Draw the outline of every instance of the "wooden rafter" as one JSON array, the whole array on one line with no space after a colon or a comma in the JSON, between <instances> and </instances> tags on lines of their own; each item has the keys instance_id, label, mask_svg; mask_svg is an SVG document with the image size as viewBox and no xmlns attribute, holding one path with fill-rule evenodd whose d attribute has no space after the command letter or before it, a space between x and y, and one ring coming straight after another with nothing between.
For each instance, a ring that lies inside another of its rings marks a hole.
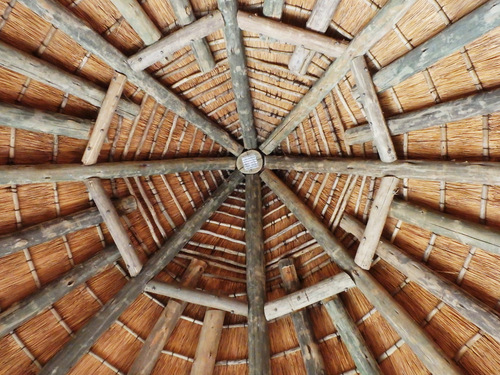
<instances>
[{"instance_id":1,"label":"wooden rafter","mask_svg":"<svg viewBox=\"0 0 500 375\"><path fill-rule=\"evenodd\" d=\"M284 1L285 0L264 0L263 9L263 14L267 17L275 18L276 19L280 19L283 11Z\"/></svg>"}]
</instances>

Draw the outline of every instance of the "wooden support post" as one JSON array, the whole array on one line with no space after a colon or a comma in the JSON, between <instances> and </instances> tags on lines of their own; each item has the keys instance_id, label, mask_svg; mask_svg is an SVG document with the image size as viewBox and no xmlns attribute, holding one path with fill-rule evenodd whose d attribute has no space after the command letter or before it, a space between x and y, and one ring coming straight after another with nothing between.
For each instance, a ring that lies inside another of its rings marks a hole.
<instances>
[{"instance_id":1,"label":"wooden support post","mask_svg":"<svg viewBox=\"0 0 500 375\"><path fill-rule=\"evenodd\" d=\"M88 260L77 265L64 275L44 286L34 294L15 304L6 310L0 313L0 338L4 336L43 311L47 308L83 283L101 272L107 266L114 263L120 258L120 254L115 246L109 246Z\"/></svg>"},{"instance_id":2,"label":"wooden support post","mask_svg":"<svg viewBox=\"0 0 500 375\"><path fill-rule=\"evenodd\" d=\"M339 296L334 296L334 298L324 304L325 307L341 338L343 342L346 346L356 366L358 372L362 375L383 375L383 374L371 352L363 338L358 328L348 313Z\"/></svg>"},{"instance_id":3,"label":"wooden support post","mask_svg":"<svg viewBox=\"0 0 500 375\"><path fill-rule=\"evenodd\" d=\"M119 73L115 72L107 92L103 101L88 143L81 162L85 165L91 165L96 163L105 140L122 93L127 80L126 76Z\"/></svg>"},{"instance_id":4,"label":"wooden support post","mask_svg":"<svg viewBox=\"0 0 500 375\"><path fill-rule=\"evenodd\" d=\"M294 325L307 374L310 375L325 375L326 373L324 362L318 345L315 340L313 326L309 315L306 308L302 310L292 313L291 317ZM301 287L300 282L293 263L292 259L288 258L280 261L278 264L285 291L288 293L297 292Z\"/></svg>"},{"instance_id":5,"label":"wooden support post","mask_svg":"<svg viewBox=\"0 0 500 375\"><path fill-rule=\"evenodd\" d=\"M278 19L281 19L284 4L284 0L264 0L263 9L263 14L267 17Z\"/></svg>"},{"instance_id":6,"label":"wooden support post","mask_svg":"<svg viewBox=\"0 0 500 375\"><path fill-rule=\"evenodd\" d=\"M143 41L145 45L149 45L160 39L162 35L156 26L146 13L137 0L111 0L112 2L125 19Z\"/></svg>"},{"instance_id":7,"label":"wooden support post","mask_svg":"<svg viewBox=\"0 0 500 375\"><path fill-rule=\"evenodd\" d=\"M184 158L163 160L147 161L140 161L101 163L89 166L85 166L80 164L51 164L29 165L12 165L0 166L0 185L43 183L70 181L81 181L93 177L98 177L102 179L158 175L183 172L209 170L234 170L236 167L236 159L232 157L221 157L209 158L199 157L197 158Z\"/></svg>"},{"instance_id":8,"label":"wooden support post","mask_svg":"<svg viewBox=\"0 0 500 375\"><path fill-rule=\"evenodd\" d=\"M377 255L385 261L405 275L411 280L441 300L471 322L500 342L500 318L494 310L484 303L469 294L455 284L429 268L425 265L412 259L401 250L394 245L383 239L379 243L377 250ZM364 229L364 225L350 215L346 214L339 225L346 231L361 239Z\"/></svg>"},{"instance_id":9,"label":"wooden support post","mask_svg":"<svg viewBox=\"0 0 500 375\"><path fill-rule=\"evenodd\" d=\"M390 164L375 160L345 159L328 158L296 157L267 156L265 162L267 168L272 169L293 170L306 172L350 174L355 173L362 176L381 177L395 176L401 179L406 178L433 181L440 181L486 185L500 185L500 162L463 162L445 161L399 160Z\"/></svg>"},{"instance_id":10,"label":"wooden support post","mask_svg":"<svg viewBox=\"0 0 500 375\"><path fill-rule=\"evenodd\" d=\"M263 234L262 211L261 181L258 174L250 174L245 176L246 180L246 189L245 198L246 204L245 217L246 262L247 269L246 278L247 282L248 312L248 357L249 375L271 375L270 362L270 346L268 328L264 311L264 307L266 296L266 280L264 254L264 241Z\"/></svg>"},{"instance_id":11,"label":"wooden support post","mask_svg":"<svg viewBox=\"0 0 500 375\"><path fill-rule=\"evenodd\" d=\"M163 283L155 281L151 281L146 286L145 291L173 298L179 299L186 302L229 312L236 315L248 316L248 307L247 303L240 301L236 299L212 293L197 290L171 284Z\"/></svg>"},{"instance_id":12,"label":"wooden support post","mask_svg":"<svg viewBox=\"0 0 500 375\"><path fill-rule=\"evenodd\" d=\"M410 316L374 278L366 271L357 266L342 245L313 212L272 172L266 169L261 173L261 177L265 182L305 227L309 232L337 264L340 268L349 273L358 288L388 322L392 325L395 330L409 346L430 372L438 374L444 373L452 375L464 374L444 353L440 347L434 342Z\"/></svg>"},{"instance_id":13,"label":"wooden support post","mask_svg":"<svg viewBox=\"0 0 500 375\"><path fill-rule=\"evenodd\" d=\"M142 264L127 233L120 220L120 218L111 200L108 196L99 178L91 178L84 182L105 223L124 261L129 274L133 277L137 275L142 270Z\"/></svg>"},{"instance_id":14,"label":"wooden support post","mask_svg":"<svg viewBox=\"0 0 500 375\"><path fill-rule=\"evenodd\" d=\"M191 41L201 39L215 32L224 26L224 21L220 12L216 11L166 36L157 42L133 55L128 58L128 63L134 71L140 71L181 49L190 45Z\"/></svg>"},{"instance_id":15,"label":"wooden support post","mask_svg":"<svg viewBox=\"0 0 500 375\"><path fill-rule=\"evenodd\" d=\"M432 38L412 50L392 63L382 69L373 76L374 82L380 92L394 86L415 74L424 70L445 57L450 55L470 43L499 26L500 26L500 0L489 0L483 5L449 26Z\"/></svg>"},{"instance_id":16,"label":"wooden support post","mask_svg":"<svg viewBox=\"0 0 500 375\"><path fill-rule=\"evenodd\" d=\"M87 353L95 342L116 320L143 291L147 283L170 262L217 209L241 182L243 177L239 172L234 172L225 183L218 188L210 198L185 222L183 226L170 237L161 248L153 254L137 277L132 279L82 328L76 334L60 351L47 362L41 371L40 375L66 375L82 356Z\"/></svg>"},{"instance_id":17,"label":"wooden support post","mask_svg":"<svg viewBox=\"0 0 500 375\"><path fill-rule=\"evenodd\" d=\"M332 18L341 0L317 0L312 10L312 12L306 24L306 28L322 33L326 32L330 24ZM300 46L296 47L289 61L288 67L292 72L303 75L307 73L307 70L310 63L316 52L310 50L303 45Z\"/></svg>"},{"instance_id":18,"label":"wooden support post","mask_svg":"<svg viewBox=\"0 0 500 375\"><path fill-rule=\"evenodd\" d=\"M221 337L225 314L225 311L215 310L207 310L205 316L194 359L193 365L191 369L190 375L212 375L214 370L216 358Z\"/></svg>"},{"instance_id":19,"label":"wooden support post","mask_svg":"<svg viewBox=\"0 0 500 375\"><path fill-rule=\"evenodd\" d=\"M386 222L391 205L399 183L399 179L394 177L383 177L378 190L375 195L370 214L366 227L355 257L355 263L364 269L369 270Z\"/></svg>"},{"instance_id":20,"label":"wooden support post","mask_svg":"<svg viewBox=\"0 0 500 375\"><path fill-rule=\"evenodd\" d=\"M218 6L224 20L224 35L226 43L227 55L230 70L232 85L232 90L234 94L245 149L255 149L257 146L257 133L254 124L252 99L247 72L245 54L245 46L244 48L242 33L238 26L237 17L237 1L231 0L218 0Z\"/></svg>"},{"instance_id":21,"label":"wooden support post","mask_svg":"<svg viewBox=\"0 0 500 375\"><path fill-rule=\"evenodd\" d=\"M390 31L413 4L416 0L390 0L375 16L369 23L352 41L345 52L337 59L330 66L323 75L285 118L281 123L261 145L260 148L267 156L308 116L312 109L322 101L334 88L346 74L350 68L351 61L355 56L363 55Z\"/></svg>"},{"instance_id":22,"label":"wooden support post","mask_svg":"<svg viewBox=\"0 0 500 375\"><path fill-rule=\"evenodd\" d=\"M397 160L396 151L381 108L364 56L358 56L352 60L352 72L357 84L357 90L360 96L358 101L364 109L371 130L373 134L373 139L381 160L384 162L392 162Z\"/></svg>"},{"instance_id":23,"label":"wooden support post","mask_svg":"<svg viewBox=\"0 0 500 375\"><path fill-rule=\"evenodd\" d=\"M211 71L215 66L215 62L211 51L207 41L205 38L199 39L191 41L191 47L195 56L201 71L205 73ZM172 7L179 24L183 26L193 23L196 19L189 0L171 0L170 3Z\"/></svg>"},{"instance_id":24,"label":"wooden support post","mask_svg":"<svg viewBox=\"0 0 500 375\"><path fill-rule=\"evenodd\" d=\"M151 374L165 345L174 329L188 302L178 301L170 299L147 338L129 370L128 375L147 375ZM193 259L184 273L181 280L181 285L187 287L194 287L202 275L207 265L205 262L195 259Z\"/></svg>"},{"instance_id":25,"label":"wooden support post","mask_svg":"<svg viewBox=\"0 0 500 375\"><path fill-rule=\"evenodd\" d=\"M265 304L265 314L267 320L271 320L276 319L297 311L347 290L355 286L348 273L342 272L334 276L326 279L316 284L294 292Z\"/></svg>"}]
</instances>

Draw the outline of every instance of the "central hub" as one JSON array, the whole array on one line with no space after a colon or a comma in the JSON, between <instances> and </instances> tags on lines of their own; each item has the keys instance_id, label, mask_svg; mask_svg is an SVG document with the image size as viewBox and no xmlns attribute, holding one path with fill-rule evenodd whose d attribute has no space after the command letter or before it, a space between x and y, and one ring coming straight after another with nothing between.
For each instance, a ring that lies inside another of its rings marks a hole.
<instances>
[{"instance_id":1,"label":"central hub","mask_svg":"<svg viewBox=\"0 0 500 375\"><path fill-rule=\"evenodd\" d=\"M263 158L260 152L256 150L248 150L239 155L236 165L238 170L244 174L255 174L261 171L263 167Z\"/></svg>"}]
</instances>

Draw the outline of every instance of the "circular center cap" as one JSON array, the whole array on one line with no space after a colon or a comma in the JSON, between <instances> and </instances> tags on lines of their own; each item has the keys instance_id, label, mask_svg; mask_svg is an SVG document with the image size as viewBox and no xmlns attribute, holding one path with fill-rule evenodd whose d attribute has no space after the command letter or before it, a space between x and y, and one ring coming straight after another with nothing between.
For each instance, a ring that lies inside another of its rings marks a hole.
<instances>
[{"instance_id":1,"label":"circular center cap","mask_svg":"<svg viewBox=\"0 0 500 375\"><path fill-rule=\"evenodd\" d=\"M259 172L263 167L263 158L260 152L256 150L249 150L239 155L236 165L238 170L244 174L255 174Z\"/></svg>"}]
</instances>

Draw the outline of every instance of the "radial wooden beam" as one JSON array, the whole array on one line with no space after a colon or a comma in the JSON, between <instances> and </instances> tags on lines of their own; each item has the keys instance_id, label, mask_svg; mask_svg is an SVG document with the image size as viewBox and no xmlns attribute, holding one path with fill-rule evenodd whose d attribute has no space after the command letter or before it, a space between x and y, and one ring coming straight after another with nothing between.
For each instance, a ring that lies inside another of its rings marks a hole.
<instances>
[{"instance_id":1,"label":"radial wooden beam","mask_svg":"<svg viewBox=\"0 0 500 375\"><path fill-rule=\"evenodd\" d=\"M397 160L396 151L379 102L368 68L366 61L364 56L358 56L352 60L352 73L357 85L357 92L359 96L358 102L364 110L367 119L371 130L373 134L373 140L378 152L380 159L384 162L392 162Z\"/></svg>"},{"instance_id":2,"label":"radial wooden beam","mask_svg":"<svg viewBox=\"0 0 500 375\"><path fill-rule=\"evenodd\" d=\"M436 344L410 316L375 279L367 272L357 266L342 245L321 221L274 173L266 169L261 173L261 177L264 181L282 201L337 264L342 269L346 271L353 279L356 285L365 296L379 312L392 326L400 336L431 373L457 375L463 373L444 353L440 347Z\"/></svg>"},{"instance_id":3,"label":"radial wooden beam","mask_svg":"<svg viewBox=\"0 0 500 375\"><path fill-rule=\"evenodd\" d=\"M224 27L224 21L220 12L216 11L200 19L166 36L157 42L133 55L128 58L128 63L134 71L141 71L159 61L167 57L177 51L185 47L190 45L193 40L200 40Z\"/></svg>"},{"instance_id":4,"label":"radial wooden beam","mask_svg":"<svg viewBox=\"0 0 500 375\"><path fill-rule=\"evenodd\" d=\"M120 258L120 254L114 244L99 252L94 256L88 260L77 265L64 275L44 286L34 294L15 304L6 310L0 313L0 338L11 332L25 322L31 319L46 309L86 281L98 274L107 266L114 263Z\"/></svg>"},{"instance_id":5,"label":"radial wooden beam","mask_svg":"<svg viewBox=\"0 0 500 375\"><path fill-rule=\"evenodd\" d=\"M377 249L377 255L392 266L408 277L411 281L416 283L455 310L461 315L500 342L500 318L497 312L484 303L480 301L440 274L432 270L425 265L412 259L397 247L382 238ZM341 228L360 239L364 229L364 225L350 215L345 214L340 223Z\"/></svg>"},{"instance_id":6,"label":"radial wooden beam","mask_svg":"<svg viewBox=\"0 0 500 375\"><path fill-rule=\"evenodd\" d=\"M231 0L218 0L218 7L222 14L224 21L224 35L226 44L227 56L230 70L232 86L236 104L244 145L246 149L255 149L257 146L257 135L253 119L253 110L252 99L247 71L245 50L242 33L238 26L237 18L238 6L237 1Z\"/></svg>"},{"instance_id":7,"label":"radial wooden beam","mask_svg":"<svg viewBox=\"0 0 500 375\"><path fill-rule=\"evenodd\" d=\"M136 72L131 69L127 62L127 58L117 49L111 45L100 35L86 25L84 21L80 19L59 3L53 0L19 0L35 13L56 27L62 32L66 34L78 43L85 49L99 58L116 71L126 75L129 81L150 95L159 103L182 117L198 128L233 154L237 156L243 151L243 147L226 132L220 128L217 124L202 114L191 104L181 99L144 71Z\"/></svg>"},{"instance_id":8,"label":"radial wooden beam","mask_svg":"<svg viewBox=\"0 0 500 375\"><path fill-rule=\"evenodd\" d=\"M244 316L248 316L248 307L247 303L240 301L236 299L216 294L171 284L163 283L155 281L151 281L146 286L145 291L181 300L190 303L230 312L230 313Z\"/></svg>"},{"instance_id":9,"label":"radial wooden beam","mask_svg":"<svg viewBox=\"0 0 500 375\"><path fill-rule=\"evenodd\" d=\"M145 265L141 273L136 277L128 281L126 285L82 328L75 335L59 352L48 361L41 371L40 375L65 375L92 346L95 342L116 320L143 291L147 283L169 263L187 243L190 239L194 235L240 183L243 177L239 172L234 172L224 184L220 186L217 190L184 224L181 228L173 234L159 250L155 252Z\"/></svg>"},{"instance_id":10,"label":"radial wooden beam","mask_svg":"<svg viewBox=\"0 0 500 375\"><path fill-rule=\"evenodd\" d=\"M306 24L306 28L322 33L326 32L330 24L332 18L341 0L317 0L312 10L312 12ZM310 63L316 52L312 51L303 45L296 47L289 61L288 65L290 70L295 73L305 75Z\"/></svg>"},{"instance_id":11,"label":"radial wooden beam","mask_svg":"<svg viewBox=\"0 0 500 375\"><path fill-rule=\"evenodd\" d=\"M106 91L94 83L67 72L45 61L34 56L16 49L5 43L0 41L0 66L23 75L64 92L83 99L96 107L100 107L105 97ZM131 118L136 117L139 113L139 106L122 98L119 102L117 110L118 114Z\"/></svg>"},{"instance_id":12,"label":"radial wooden beam","mask_svg":"<svg viewBox=\"0 0 500 375\"><path fill-rule=\"evenodd\" d=\"M313 108L321 102L324 98L340 81L346 74L350 68L351 61L355 56L363 55L390 31L413 4L416 0L390 0L375 16L369 23L352 41L345 52L327 69L323 75L285 118L281 123L262 144L259 148L266 154L270 154L309 114Z\"/></svg>"},{"instance_id":13,"label":"radial wooden beam","mask_svg":"<svg viewBox=\"0 0 500 375\"><path fill-rule=\"evenodd\" d=\"M263 13L265 16L277 19L280 19L282 15L284 3L284 0L264 0L263 9Z\"/></svg>"},{"instance_id":14,"label":"radial wooden beam","mask_svg":"<svg viewBox=\"0 0 500 375\"><path fill-rule=\"evenodd\" d=\"M225 311L215 310L207 310L205 315L201 332L199 338L198 344L195 355L193 365L191 369L190 375L211 375L214 371L216 358L221 337L225 314Z\"/></svg>"},{"instance_id":15,"label":"radial wooden beam","mask_svg":"<svg viewBox=\"0 0 500 375\"><path fill-rule=\"evenodd\" d=\"M449 26L435 36L382 69L374 75L374 82L380 92L394 86L415 74L426 69L443 58L450 55L470 43L499 26L500 26L500 0L490 0L475 10Z\"/></svg>"},{"instance_id":16,"label":"radial wooden beam","mask_svg":"<svg viewBox=\"0 0 500 375\"><path fill-rule=\"evenodd\" d=\"M211 51L207 41L205 38L199 39L191 41L191 48L195 56L201 71L205 73L211 71L215 66L215 62ZM196 21L193 10L189 1L190 0L169 0L178 22L182 26L186 26Z\"/></svg>"},{"instance_id":17,"label":"radial wooden beam","mask_svg":"<svg viewBox=\"0 0 500 375\"><path fill-rule=\"evenodd\" d=\"M196 158L184 158L164 160L102 163L95 164L91 166L86 166L78 164L51 164L29 165L16 165L0 166L0 185L43 183L69 181L81 181L93 177L98 177L102 179L142 176L160 175L174 173L193 171L212 170L234 170L236 167L236 159L232 157L227 157L209 158L200 157Z\"/></svg>"},{"instance_id":18,"label":"radial wooden beam","mask_svg":"<svg viewBox=\"0 0 500 375\"><path fill-rule=\"evenodd\" d=\"M424 129L434 126L478 116L487 115L496 112L500 110L500 89L496 89L488 92L482 92L459 99L442 103L426 108L406 113L387 119L387 125L390 131L393 136L403 134L412 131ZM369 125L361 125L345 130L345 142L350 145L372 141L374 137Z\"/></svg>"},{"instance_id":19,"label":"radial wooden beam","mask_svg":"<svg viewBox=\"0 0 500 375\"><path fill-rule=\"evenodd\" d=\"M187 304L187 302L170 299L141 348L130 369L127 375L148 375L152 373L164 347L177 324ZM184 273L181 280L181 285L187 287L195 287L202 275L207 265L204 261L193 259Z\"/></svg>"},{"instance_id":20,"label":"radial wooden beam","mask_svg":"<svg viewBox=\"0 0 500 375\"><path fill-rule=\"evenodd\" d=\"M355 173L362 176L381 177L394 176L401 179L406 178L433 181L440 181L486 185L500 185L500 162L465 162L443 161L401 160L389 164L374 160L298 157L266 156L266 168L273 169L304 171L319 173L331 173L350 174Z\"/></svg>"},{"instance_id":21,"label":"radial wooden beam","mask_svg":"<svg viewBox=\"0 0 500 375\"><path fill-rule=\"evenodd\" d=\"M383 374L371 352L363 338L358 328L348 313L339 296L334 296L334 298L324 304L325 307L341 338L352 358L360 375L383 375Z\"/></svg>"},{"instance_id":22,"label":"radial wooden beam","mask_svg":"<svg viewBox=\"0 0 500 375\"><path fill-rule=\"evenodd\" d=\"M245 221L246 260L247 274L246 272L248 307L248 357L249 375L271 375L270 362L270 346L268 328L264 311L264 307L266 295L266 280L264 254L264 241L263 234L262 211L261 181L258 175L255 174L251 175L246 175L245 202L246 200Z\"/></svg>"},{"instance_id":23,"label":"radial wooden beam","mask_svg":"<svg viewBox=\"0 0 500 375\"><path fill-rule=\"evenodd\" d=\"M117 72L115 72L103 101L100 109L88 143L82 158L82 163L85 165L91 165L96 163L103 145L108 133L109 128L117 107L127 80L126 76Z\"/></svg>"},{"instance_id":24,"label":"radial wooden beam","mask_svg":"<svg viewBox=\"0 0 500 375\"><path fill-rule=\"evenodd\" d=\"M291 316L295 329L306 371L308 375L325 375L326 371L323 359L318 345L315 340L313 327L307 308L293 313L292 312ZM284 288L287 293L292 293L298 291L301 287L300 282L293 263L292 259L288 258L282 260L278 263L281 277L283 282Z\"/></svg>"}]
</instances>

